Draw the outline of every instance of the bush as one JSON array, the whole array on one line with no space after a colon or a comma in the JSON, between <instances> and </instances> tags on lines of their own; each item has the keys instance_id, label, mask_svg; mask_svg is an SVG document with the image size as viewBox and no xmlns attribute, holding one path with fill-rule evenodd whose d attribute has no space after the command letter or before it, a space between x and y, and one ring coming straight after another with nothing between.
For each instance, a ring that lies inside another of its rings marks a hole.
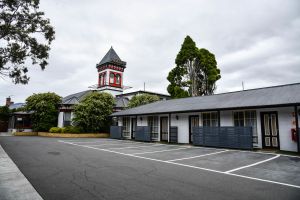
<instances>
[{"instance_id":1,"label":"bush","mask_svg":"<svg viewBox=\"0 0 300 200\"><path fill-rule=\"evenodd\" d=\"M82 130L78 127L70 126L69 126L62 128L62 131L60 132L65 133L80 133L81 131Z\"/></svg>"},{"instance_id":2,"label":"bush","mask_svg":"<svg viewBox=\"0 0 300 200\"><path fill-rule=\"evenodd\" d=\"M62 128L57 127L53 127L48 131L51 133L61 133L62 132Z\"/></svg>"}]
</instances>

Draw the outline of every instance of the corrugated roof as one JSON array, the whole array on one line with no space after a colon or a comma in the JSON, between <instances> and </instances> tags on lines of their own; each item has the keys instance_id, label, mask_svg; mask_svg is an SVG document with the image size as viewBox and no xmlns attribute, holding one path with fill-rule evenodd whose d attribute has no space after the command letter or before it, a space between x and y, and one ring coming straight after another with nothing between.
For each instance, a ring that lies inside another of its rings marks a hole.
<instances>
[{"instance_id":1,"label":"corrugated roof","mask_svg":"<svg viewBox=\"0 0 300 200\"><path fill-rule=\"evenodd\" d=\"M62 104L76 104L84 98L82 97L84 97L88 94L92 92L92 90L87 90L85 91L84 91L73 94L67 96L62 99Z\"/></svg>"},{"instance_id":2,"label":"corrugated roof","mask_svg":"<svg viewBox=\"0 0 300 200\"><path fill-rule=\"evenodd\" d=\"M88 90L84 91L73 94L67 96L62 99L62 104L69 105L78 104L84 97L94 91L92 90ZM119 97L115 98L115 107L120 108L122 108L127 107L129 99L125 97L120 96L122 97ZM96 92L100 92L102 91L98 91Z\"/></svg>"},{"instance_id":3,"label":"corrugated roof","mask_svg":"<svg viewBox=\"0 0 300 200\"><path fill-rule=\"evenodd\" d=\"M200 111L232 109L257 107L272 106L276 106L292 104L300 104L300 83L294 83L296 84L283 85L263 88L253 89L242 91L233 92L218 94L207 96L185 98L162 101L156 102L149 104L130 109L125 110L112 114L111 116L142 115L143 114L166 113L185 112Z\"/></svg>"},{"instance_id":4,"label":"corrugated roof","mask_svg":"<svg viewBox=\"0 0 300 200\"><path fill-rule=\"evenodd\" d=\"M125 97L119 97L115 98L115 107L120 108L124 108L128 106L129 99Z\"/></svg>"},{"instance_id":5,"label":"corrugated roof","mask_svg":"<svg viewBox=\"0 0 300 200\"><path fill-rule=\"evenodd\" d=\"M126 64L126 62L122 61L118 55L117 54L112 47L110 49L102 59L99 63L98 65L102 65L106 63L113 63L118 64L122 66L125 66Z\"/></svg>"},{"instance_id":6,"label":"corrugated roof","mask_svg":"<svg viewBox=\"0 0 300 200\"><path fill-rule=\"evenodd\" d=\"M15 109L23 107L27 104L24 103L13 103L15 104L11 104L9 107L9 109Z\"/></svg>"}]
</instances>

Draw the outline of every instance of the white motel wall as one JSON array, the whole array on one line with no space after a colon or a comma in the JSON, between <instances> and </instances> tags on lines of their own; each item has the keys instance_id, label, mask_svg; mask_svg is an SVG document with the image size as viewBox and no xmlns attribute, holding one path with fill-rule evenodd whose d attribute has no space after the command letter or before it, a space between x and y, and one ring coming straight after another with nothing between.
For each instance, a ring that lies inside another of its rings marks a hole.
<instances>
[{"instance_id":1,"label":"white motel wall","mask_svg":"<svg viewBox=\"0 0 300 200\"><path fill-rule=\"evenodd\" d=\"M263 148L262 140L263 138L262 134L262 130L261 113L266 112L271 112L275 111L277 113L278 121L279 146L280 150L297 152L297 142L292 140L291 129L295 127L295 110L292 106L290 107L264 108L244 110L230 110L220 111L220 126L234 126L234 118L233 113L239 111L255 111L256 115L256 122L257 142L253 143L253 148ZM203 126L203 119L202 121L203 112L196 112L192 113L171 113L171 126L174 126L178 127L178 143L189 143L189 116L199 116L199 127ZM137 119L137 126L148 126L148 116L158 116L158 136L157 141L160 141L160 117L168 117L169 119L169 114L155 114L153 115L144 115L128 116L129 120L128 127L127 126L129 133L133 132L132 131L132 119L135 118ZM118 116L118 126L123 126L123 118L127 116ZM127 134L127 139L131 139L131 135L132 134ZM300 121L298 116L299 125ZM169 131L169 125L168 128Z\"/></svg>"}]
</instances>

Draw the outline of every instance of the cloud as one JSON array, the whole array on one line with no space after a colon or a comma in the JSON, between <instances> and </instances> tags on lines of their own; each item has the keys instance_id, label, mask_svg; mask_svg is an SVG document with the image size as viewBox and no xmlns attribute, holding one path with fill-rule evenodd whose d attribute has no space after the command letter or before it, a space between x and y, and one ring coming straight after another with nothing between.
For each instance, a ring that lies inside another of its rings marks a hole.
<instances>
[{"instance_id":1,"label":"cloud","mask_svg":"<svg viewBox=\"0 0 300 200\"><path fill-rule=\"evenodd\" d=\"M246 89L296 82L300 80L299 68L300 62L300 24L299 1L295 0L288 1L278 0L271 1L265 0L242 1L238 0L218 1L175 0L171 2L156 0L152 1L140 0L119 1L115 0L109 1L91 0L87 2L66 0L56 1L46 0L41 2L41 8L50 20L56 31L56 38L51 48L49 65L43 72L37 67L29 67L31 79L28 85L14 85L8 80L0 80L0 102L5 102L5 97L12 95L15 102L22 102L33 93L52 91L62 96L85 90L97 82L97 72L95 67L112 45L120 57L128 63L124 76L124 84L134 87L130 91L142 89L145 81L147 90L164 93L168 84L166 78L169 72L174 66L175 58L186 35L190 35L200 48L205 48L215 54L223 78L217 82L217 92L240 90L242 81L244 81Z\"/></svg>"}]
</instances>

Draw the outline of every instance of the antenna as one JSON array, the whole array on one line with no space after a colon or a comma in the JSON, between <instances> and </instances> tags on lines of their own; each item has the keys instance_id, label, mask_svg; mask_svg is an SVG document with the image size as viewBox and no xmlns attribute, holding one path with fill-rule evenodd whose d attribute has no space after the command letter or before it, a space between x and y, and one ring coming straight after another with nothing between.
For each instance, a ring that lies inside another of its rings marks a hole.
<instances>
[{"instance_id":1,"label":"antenna","mask_svg":"<svg viewBox=\"0 0 300 200\"><path fill-rule=\"evenodd\" d=\"M244 82L242 80L242 88L244 91Z\"/></svg>"}]
</instances>

